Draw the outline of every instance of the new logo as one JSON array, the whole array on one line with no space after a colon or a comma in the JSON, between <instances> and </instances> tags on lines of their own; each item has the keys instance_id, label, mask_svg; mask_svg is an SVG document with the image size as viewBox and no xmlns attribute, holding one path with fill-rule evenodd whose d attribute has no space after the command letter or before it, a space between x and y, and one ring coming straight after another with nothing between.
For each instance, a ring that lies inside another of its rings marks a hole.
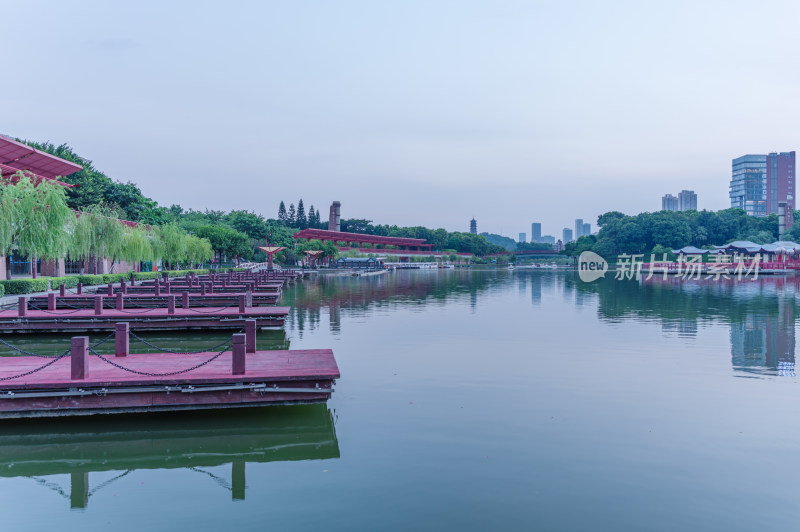
<instances>
[{"instance_id":1,"label":"new logo","mask_svg":"<svg viewBox=\"0 0 800 532\"><path fill-rule=\"evenodd\" d=\"M578 262L578 271L580 279L585 282L592 282L603 277L608 270L608 263L602 256L590 251L583 251L579 257Z\"/></svg>"}]
</instances>

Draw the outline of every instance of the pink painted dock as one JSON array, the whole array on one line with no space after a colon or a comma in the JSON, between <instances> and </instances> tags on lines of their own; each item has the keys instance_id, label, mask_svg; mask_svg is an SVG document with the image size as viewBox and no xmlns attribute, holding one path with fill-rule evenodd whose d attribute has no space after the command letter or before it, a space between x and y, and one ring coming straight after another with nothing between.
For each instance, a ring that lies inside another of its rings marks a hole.
<instances>
[{"instance_id":1,"label":"pink painted dock","mask_svg":"<svg viewBox=\"0 0 800 532\"><path fill-rule=\"evenodd\" d=\"M0 333L53 332L87 331L92 330L113 330L117 322L128 322L131 328L139 330L231 329L243 328L246 320L255 319L258 327L282 327L289 312L289 307L247 307L241 302L239 307L227 307L127 309L122 310L102 308L101 313L96 309L48 310L26 310L23 316L21 310L8 310L0 311Z\"/></svg>"},{"instance_id":2,"label":"pink painted dock","mask_svg":"<svg viewBox=\"0 0 800 532\"><path fill-rule=\"evenodd\" d=\"M0 379L23 374L52 362L49 366L34 373L0 382L0 417L31 417L194 409L224 408L273 404L289 404L321 402L330 398L333 383L340 375L332 350L259 351L244 354L244 335L235 335L233 349L220 353L211 351L184 355L164 353L121 356L103 355L105 359L127 369L116 367L97 356L76 354L74 341L72 354L59 359L49 359L29 356L0 358ZM76 364L83 364L81 377L74 378ZM241 336L241 343L237 352L236 336ZM125 370L153 374L146 376ZM185 371L209 360L202 366ZM174 376L162 374L180 372Z\"/></svg>"}]
</instances>

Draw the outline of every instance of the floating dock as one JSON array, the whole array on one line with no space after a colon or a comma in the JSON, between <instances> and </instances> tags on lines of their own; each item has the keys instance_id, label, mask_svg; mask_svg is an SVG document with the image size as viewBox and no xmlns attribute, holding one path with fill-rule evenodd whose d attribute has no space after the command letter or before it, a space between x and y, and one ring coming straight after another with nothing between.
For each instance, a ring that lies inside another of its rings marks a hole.
<instances>
[{"instance_id":1,"label":"floating dock","mask_svg":"<svg viewBox=\"0 0 800 532\"><path fill-rule=\"evenodd\" d=\"M171 305L167 308L109 309L105 308L103 296L95 296L95 309L49 310L27 310L26 298L21 298L17 310L0 310L0 333L55 332L64 332L106 330L113 330L116 324L122 322L128 322L131 328L136 330L239 329L244 327L247 320L255 319L258 327L282 327L290 307L249 307L244 302L245 298L240 296L238 307L177 308L174 296L170 296Z\"/></svg>"},{"instance_id":2,"label":"floating dock","mask_svg":"<svg viewBox=\"0 0 800 532\"><path fill-rule=\"evenodd\" d=\"M0 418L56 416L240 407L273 404L297 404L323 402L330 398L334 381L340 377L339 370L331 350L248 351L256 336L251 328L253 341L246 343L245 334L234 334L232 341L220 350L186 353L127 354L127 346L116 345L117 355L101 355L96 353L86 337L73 337L69 351L55 357L25 356L3 358L0 364Z\"/></svg>"},{"instance_id":3,"label":"floating dock","mask_svg":"<svg viewBox=\"0 0 800 532\"><path fill-rule=\"evenodd\" d=\"M230 307L237 306L239 296L246 296L246 292L234 293L213 292L202 295L195 293L176 293L157 296L151 293L123 294L117 291L113 297L106 297L103 302L104 308L118 308L117 297L122 297L121 308L146 308L169 307L169 295L176 295L176 304L182 308L201 307ZM28 301L29 310L46 310L89 308L94 308L95 302L95 294L66 294L62 296L53 293L53 295L30 297ZM256 292L251 295L253 306L274 305L280 297L280 292Z\"/></svg>"}]
</instances>

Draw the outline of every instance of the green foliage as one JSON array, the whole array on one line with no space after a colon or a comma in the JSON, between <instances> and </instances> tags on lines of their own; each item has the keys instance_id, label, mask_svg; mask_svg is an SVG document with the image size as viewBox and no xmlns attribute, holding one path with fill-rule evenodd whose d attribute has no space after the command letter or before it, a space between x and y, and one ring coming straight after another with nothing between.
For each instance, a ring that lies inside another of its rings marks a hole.
<instances>
[{"instance_id":1,"label":"green foliage","mask_svg":"<svg viewBox=\"0 0 800 532\"><path fill-rule=\"evenodd\" d=\"M132 272L134 280L151 280L162 277L161 272ZM128 278L131 276L128 274Z\"/></svg>"},{"instance_id":2,"label":"green foliage","mask_svg":"<svg viewBox=\"0 0 800 532\"><path fill-rule=\"evenodd\" d=\"M102 274L88 274L86 275L80 275L76 276L79 282L86 286L99 285L104 284L104 278Z\"/></svg>"},{"instance_id":3,"label":"green foliage","mask_svg":"<svg viewBox=\"0 0 800 532\"><path fill-rule=\"evenodd\" d=\"M229 259L238 258L249 259L252 255L252 250L247 235L223 225L208 225L197 228L196 234L199 236L208 240L214 252Z\"/></svg>"},{"instance_id":4,"label":"green foliage","mask_svg":"<svg viewBox=\"0 0 800 532\"><path fill-rule=\"evenodd\" d=\"M518 243L511 238L496 234L492 234L484 232L479 235L482 236L490 243L501 247L508 251L513 251L518 249Z\"/></svg>"},{"instance_id":5,"label":"green foliage","mask_svg":"<svg viewBox=\"0 0 800 532\"><path fill-rule=\"evenodd\" d=\"M49 278L38 278L36 279L22 279L6 280L0 281L0 286L3 286L4 290L4 294L8 295L17 294L25 294L39 292L44 292L49 290Z\"/></svg>"},{"instance_id":6,"label":"green foliage","mask_svg":"<svg viewBox=\"0 0 800 532\"><path fill-rule=\"evenodd\" d=\"M114 283L119 283L123 279L129 279L129 273L117 273L113 274L102 274L103 284Z\"/></svg>"},{"instance_id":7,"label":"green foliage","mask_svg":"<svg viewBox=\"0 0 800 532\"><path fill-rule=\"evenodd\" d=\"M565 254L575 256L586 250L591 250L609 259L621 253L648 255L656 250L658 254L689 245L702 248L729 243L734 240L750 240L760 244L777 240L778 219L774 214L764 217L748 216L742 209L726 209L719 211L662 211L628 216L616 211L603 214L598 219L599 231L593 241L580 239L565 246ZM785 237L792 237L793 233L789 232Z\"/></svg>"},{"instance_id":8,"label":"green foliage","mask_svg":"<svg viewBox=\"0 0 800 532\"><path fill-rule=\"evenodd\" d=\"M122 253L125 234L125 228L119 219L122 214L120 210L105 204L95 204L87 207L72 223L72 237L69 247L69 257L76 260L90 260L90 264L94 264L94 260L105 257L116 258Z\"/></svg>"},{"instance_id":9,"label":"green foliage","mask_svg":"<svg viewBox=\"0 0 800 532\"><path fill-rule=\"evenodd\" d=\"M8 176L0 177L0 254L8 257L15 248L20 254L47 259L60 258L66 252L70 239L67 223L73 219L73 214L67 205L63 187L44 181L36 185L19 171L14 177Z\"/></svg>"},{"instance_id":10,"label":"green foliage","mask_svg":"<svg viewBox=\"0 0 800 532\"><path fill-rule=\"evenodd\" d=\"M51 290L55 290L59 288L61 284L64 284L66 289L71 289L76 287L79 281L77 276L66 276L64 277L49 277L50 285Z\"/></svg>"},{"instance_id":11,"label":"green foliage","mask_svg":"<svg viewBox=\"0 0 800 532\"><path fill-rule=\"evenodd\" d=\"M50 143L40 143L23 140L28 145L61 158L82 165L82 170L60 179L65 182L80 185L67 190L67 203L70 208L81 211L98 204L114 205L123 211L122 219L149 224L158 224L165 223L169 217L169 210L159 206L155 201L144 196L138 187L132 183L123 183L113 181L102 172L93 167L92 162L79 156L66 143L56 146Z\"/></svg>"}]
</instances>

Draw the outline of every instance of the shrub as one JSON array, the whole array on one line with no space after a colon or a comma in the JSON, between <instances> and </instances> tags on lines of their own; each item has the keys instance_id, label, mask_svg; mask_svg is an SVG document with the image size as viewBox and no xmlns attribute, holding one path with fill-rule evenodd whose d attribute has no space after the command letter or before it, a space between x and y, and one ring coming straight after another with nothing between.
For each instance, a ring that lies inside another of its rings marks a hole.
<instances>
[{"instance_id":1,"label":"shrub","mask_svg":"<svg viewBox=\"0 0 800 532\"><path fill-rule=\"evenodd\" d=\"M3 296L5 293L5 289L3 285L0 285L0 296Z\"/></svg>"},{"instance_id":2,"label":"shrub","mask_svg":"<svg viewBox=\"0 0 800 532\"><path fill-rule=\"evenodd\" d=\"M46 292L49 288L49 278L38 278L36 279L20 279L0 281L0 285L4 286L4 294L25 294L37 292Z\"/></svg>"},{"instance_id":3,"label":"shrub","mask_svg":"<svg viewBox=\"0 0 800 532\"><path fill-rule=\"evenodd\" d=\"M80 275L76 276L79 282L85 286L94 285L99 285L104 284L103 275L99 274L96 275L92 274L87 275Z\"/></svg>"},{"instance_id":4,"label":"shrub","mask_svg":"<svg viewBox=\"0 0 800 532\"><path fill-rule=\"evenodd\" d=\"M76 287L79 281L77 276L68 276L64 277L53 277L49 278L50 284L50 289L54 290L58 289L61 284L64 284L66 289L71 289Z\"/></svg>"},{"instance_id":5,"label":"shrub","mask_svg":"<svg viewBox=\"0 0 800 532\"><path fill-rule=\"evenodd\" d=\"M113 283L119 283L123 279L129 279L129 275L125 273L118 273L114 274L102 274L104 284Z\"/></svg>"},{"instance_id":6,"label":"shrub","mask_svg":"<svg viewBox=\"0 0 800 532\"><path fill-rule=\"evenodd\" d=\"M161 272L133 272L134 280L150 280L155 279L161 276ZM130 278L129 274L127 278Z\"/></svg>"}]
</instances>

